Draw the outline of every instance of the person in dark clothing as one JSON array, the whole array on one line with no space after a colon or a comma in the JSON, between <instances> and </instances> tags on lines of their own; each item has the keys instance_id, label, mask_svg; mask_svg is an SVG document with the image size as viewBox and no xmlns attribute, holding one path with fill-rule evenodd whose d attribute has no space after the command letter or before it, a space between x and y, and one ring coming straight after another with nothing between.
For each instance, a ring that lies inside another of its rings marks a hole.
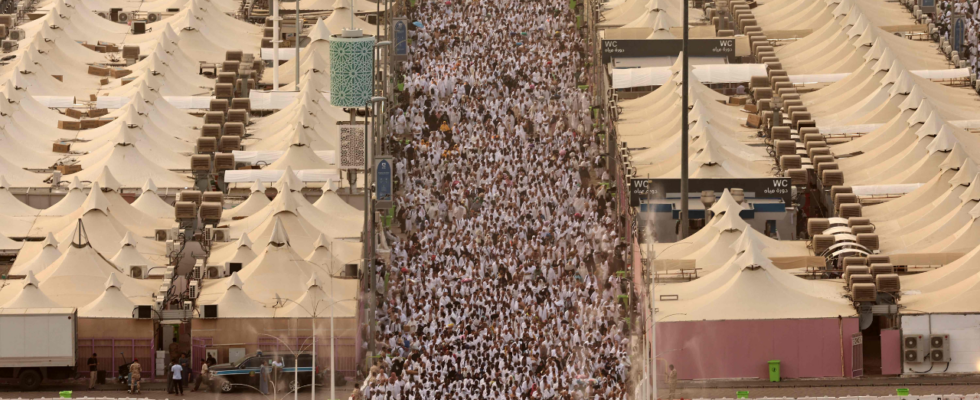
<instances>
[{"instance_id":1,"label":"person in dark clothing","mask_svg":"<svg viewBox=\"0 0 980 400\"><path fill-rule=\"evenodd\" d=\"M89 385L88 389L94 389L97 379L97 371L98 365L97 354L93 353L91 357L87 359L87 363L89 370L90 374Z\"/></svg>"}]
</instances>

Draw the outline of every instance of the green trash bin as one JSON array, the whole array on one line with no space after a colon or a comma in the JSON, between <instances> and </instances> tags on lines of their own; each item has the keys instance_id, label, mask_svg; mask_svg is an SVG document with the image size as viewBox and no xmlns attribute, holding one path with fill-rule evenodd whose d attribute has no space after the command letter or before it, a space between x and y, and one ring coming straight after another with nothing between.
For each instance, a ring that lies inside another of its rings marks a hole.
<instances>
[{"instance_id":1,"label":"green trash bin","mask_svg":"<svg viewBox=\"0 0 980 400\"><path fill-rule=\"evenodd\" d=\"M736 398L739 399L748 399L749 397L749 391L745 390L746 391L737 391L736 394Z\"/></svg>"},{"instance_id":2,"label":"green trash bin","mask_svg":"<svg viewBox=\"0 0 980 400\"><path fill-rule=\"evenodd\" d=\"M61 398L65 398L69 399L72 398L72 391L68 390L69 391L63 391L59 392L60 399Z\"/></svg>"},{"instance_id":3,"label":"green trash bin","mask_svg":"<svg viewBox=\"0 0 980 400\"><path fill-rule=\"evenodd\" d=\"M898 396L901 397L907 397L911 394L909 394L909 389L907 388L897 388L896 391Z\"/></svg>"},{"instance_id":4,"label":"green trash bin","mask_svg":"<svg viewBox=\"0 0 980 400\"><path fill-rule=\"evenodd\" d=\"M768 362L769 368L769 372L770 382L780 382L780 360L771 360Z\"/></svg>"}]
</instances>

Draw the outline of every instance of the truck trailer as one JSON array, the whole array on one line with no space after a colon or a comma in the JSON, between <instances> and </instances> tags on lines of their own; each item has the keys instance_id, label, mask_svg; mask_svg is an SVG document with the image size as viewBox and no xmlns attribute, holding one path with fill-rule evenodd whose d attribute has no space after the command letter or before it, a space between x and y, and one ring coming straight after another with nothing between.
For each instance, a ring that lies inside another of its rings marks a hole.
<instances>
[{"instance_id":1,"label":"truck trailer","mask_svg":"<svg viewBox=\"0 0 980 400\"><path fill-rule=\"evenodd\" d=\"M17 379L23 390L36 390L44 379L67 379L75 376L77 357L77 310L73 308L33 308L7 309L0 309L0 378Z\"/></svg>"}]
</instances>

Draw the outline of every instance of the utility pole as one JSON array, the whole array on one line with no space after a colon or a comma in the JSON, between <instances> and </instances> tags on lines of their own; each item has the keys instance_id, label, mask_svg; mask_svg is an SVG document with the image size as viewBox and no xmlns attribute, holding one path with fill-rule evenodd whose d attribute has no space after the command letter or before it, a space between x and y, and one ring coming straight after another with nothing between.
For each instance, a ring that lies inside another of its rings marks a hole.
<instances>
[{"instance_id":1,"label":"utility pole","mask_svg":"<svg viewBox=\"0 0 980 400\"><path fill-rule=\"evenodd\" d=\"M300 89L300 73L301 75L300 66L300 41L302 26L300 18L300 0L295 0L295 13L296 11L295 19L296 27L294 39L295 41L295 61L294 59L296 74L294 79L297 93Z\"/></svg>"},{"instance_id":2,"label":"utility pole","mask_svg":"<svg viewBox=\"0 0 980 400\"><path fill-rule=\"evenodd\" d=\"M271 0L273 4L273 61L273 91L279 91L279 44L281 37L280 29L279 0Z\"/></svg>"},{"instance_id":3,"label":"utility pole","mask_svg":"<svg viewBox=\"0 0 980 400\"><path fill-rule=\"evenodd\" d=\"M688 50L689 32L689 2L686 0L683 3L683 28L682 51L682 117L681 160L681 207L680 218L681 230L679 240L685 239L689 233L689 154L689 54Z\"/></svg>"}]
</instances>

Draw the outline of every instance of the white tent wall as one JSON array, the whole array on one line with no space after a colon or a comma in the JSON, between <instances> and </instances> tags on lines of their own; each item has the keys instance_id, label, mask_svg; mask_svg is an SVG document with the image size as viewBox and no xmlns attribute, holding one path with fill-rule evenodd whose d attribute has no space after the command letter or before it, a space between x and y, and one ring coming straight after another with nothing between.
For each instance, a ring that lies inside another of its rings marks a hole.
<instances>
[{"instance_id":1,"label":"white tent wall","mask_svg":"<svg viewBox=\"0 0 980 400\"><path fill-rule=\"evenodd\" d=\"M934 374L976 373L980 372L980 332L976 329L980 322L980 314L933 314L929 315L901 315L902 335L923 335L924 338L928 338L930 334L949 334L950 354L954 355L948 365L944 363L905 363L903 373Z\"/></svg>"}]
</instances>

